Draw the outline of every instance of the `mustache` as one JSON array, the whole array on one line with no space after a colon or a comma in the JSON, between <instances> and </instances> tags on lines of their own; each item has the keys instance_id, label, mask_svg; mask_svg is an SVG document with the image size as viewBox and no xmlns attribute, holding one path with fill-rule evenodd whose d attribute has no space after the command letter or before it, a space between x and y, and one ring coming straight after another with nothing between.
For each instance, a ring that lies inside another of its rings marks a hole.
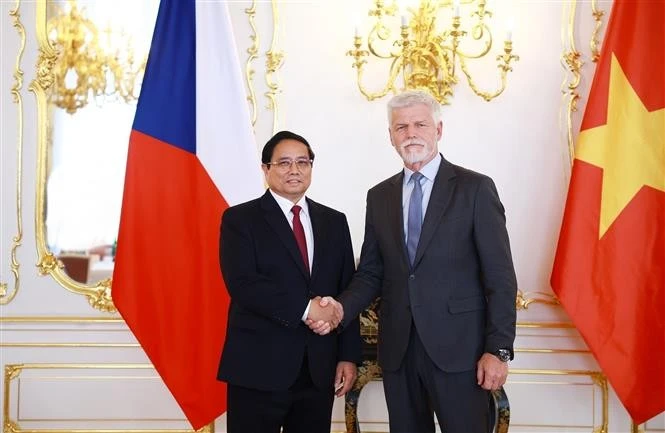
<instances>
[{"instance_id":1,"label":"mustache","mask_svg":"<svg viewBox=\"0 0 665 433\"><path fill-rule=\"evenodd\" d=\"M423 147L427 145L424 140L423 140L416 138L409 138L400 143L399 147L403 149L410 145L416 145L423 146Z\"/></svg>"}]
</instances>

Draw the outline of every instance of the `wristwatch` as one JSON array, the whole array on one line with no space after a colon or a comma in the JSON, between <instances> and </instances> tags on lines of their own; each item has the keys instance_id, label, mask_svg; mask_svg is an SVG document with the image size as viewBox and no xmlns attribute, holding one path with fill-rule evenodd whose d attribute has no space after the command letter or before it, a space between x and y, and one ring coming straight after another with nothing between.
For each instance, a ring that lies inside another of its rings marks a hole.
<instances>
[{"instance_id":1,"label":"wristwatch","mask_svg":"<svg viewBox=\"0 0 665 433\"><path fill-rule=\"evenodd\" d=\"M508 349L504 348L500 348L493 354L496 356L503 362L508 362L511 358L511 351Z\"/></svg>"}]
</instances>

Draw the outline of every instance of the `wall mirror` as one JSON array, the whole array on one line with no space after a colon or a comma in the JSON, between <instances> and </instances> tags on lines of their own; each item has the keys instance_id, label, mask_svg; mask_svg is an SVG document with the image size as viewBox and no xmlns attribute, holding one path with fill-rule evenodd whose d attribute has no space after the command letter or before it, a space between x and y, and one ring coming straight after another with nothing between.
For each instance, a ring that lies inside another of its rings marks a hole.
<instances>
[{"instance_id":1,"label":"wall mirror","mask_svg":"<svg viewBox=\"0 0 665 433\"><path fill-rule=\"evenodd\" d=\"M110 293L114 259L114 245L118 230L128 141L159 2L155 0L144 0L140 2L110 2L103 0L37 0L37 34L40 52L37 68L37 77L30 87L37 97L38 115L38 154L36 216L36 234L40 273L51 275L68 290L85 295L92 306L103 311L114 311Z\"/></svg>"}]
</instances>

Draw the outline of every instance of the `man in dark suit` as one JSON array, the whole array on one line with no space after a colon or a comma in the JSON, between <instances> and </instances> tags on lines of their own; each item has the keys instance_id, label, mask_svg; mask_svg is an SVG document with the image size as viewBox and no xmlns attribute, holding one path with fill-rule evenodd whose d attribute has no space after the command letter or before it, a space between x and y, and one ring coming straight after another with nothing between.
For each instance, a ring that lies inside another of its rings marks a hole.
<instances>
[{"instance_id":1,"label":"man in dark suit","mask_svg":"<svg viewBox=\"0 0 665 433\"><path fill-rule=\"evenodd\" d=\"M504 211L493 182L489 177L452 164L438 154L437 143L442 135L441 109L437 101L425 92L413 91L398 95L389 102L389 132L392 144L404 162L405 169L372 188L367 195L365 236L358 269L349 287L337 298L343 306L345 320L354 318L376 298L380 296L378 352L392 433L434 432L434 412L444 433L487 433L489 392L503 386L508 372L507 361L512 359L516 320L516 281L505 223ZM318 322L311 325L318 332L327 333L332 326Z\"/></svg>"},{"instance_id":2,"label":"man in dark suit","mask_svg":"<svg viewBox=\"0 0 665 433\"><path fill-rule=\"evenodd\" d=\"M342 314L331 305L321 307L318 299L337 295L348 285L354 270L354 260L348 224L343 214L304 197L310 184L314 154L309 144L302 136L283 130L267 141L262 153L262 166L269 189L262 197L230 208L224 213L221 226L220 257L223 276L231 298L227 332L217 378L228 383L228 433L329 433L334 396L344 395L352 386L356 376L356 364L360 357L360 339L358 320L350 322L342 332L322 336L314 333L304 324L307 319L338 323Z\"/></svg>"}]
</instances>

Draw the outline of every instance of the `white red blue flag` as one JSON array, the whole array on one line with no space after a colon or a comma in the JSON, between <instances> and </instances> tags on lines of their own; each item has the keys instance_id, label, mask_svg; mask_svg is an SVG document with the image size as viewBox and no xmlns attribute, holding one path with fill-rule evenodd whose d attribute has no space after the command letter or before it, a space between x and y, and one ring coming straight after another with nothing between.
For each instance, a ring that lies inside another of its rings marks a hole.
<instances>
[{"instance_id":1,"label":"white red blue flag","mask_svg":"<svg viewBox=\"0 0 665 433\"><path fill-rule=\"evenodd\" d=\"M219 265L219 230L222 213L227 207L259 196L264 190L256 144L253 136L227 4L223 1L161 0L145 74L130 139L112 294L116 306L195 430L207 424L226 411L225 385L215 379L226 328L226 314L229 302Z\"/></svg>"}]
</instances>

